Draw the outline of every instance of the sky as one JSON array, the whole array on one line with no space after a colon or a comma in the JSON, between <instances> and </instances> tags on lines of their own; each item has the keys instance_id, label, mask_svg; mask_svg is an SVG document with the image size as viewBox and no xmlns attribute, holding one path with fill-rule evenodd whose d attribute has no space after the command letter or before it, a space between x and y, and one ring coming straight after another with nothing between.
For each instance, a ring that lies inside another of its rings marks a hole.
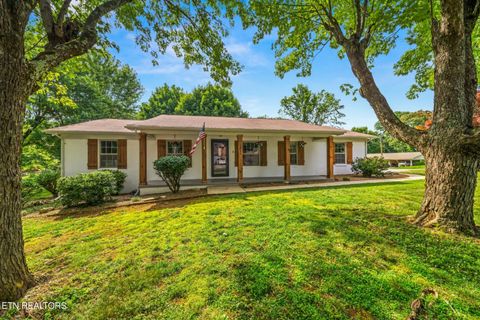
<instances>
[{"instance_id":1,"label":"sky","mask_svg":"<svg viewBox=\"0 0 480 320\"><path fill-rule=\"evenodd\" d=\"M340 90L340 84L349 83L358 87L358 82L353 75L348 61L339 59L335 50L326 48L317 56L313 64L311 77L297 77L294 70L281 79L274 74L275 59L271 46L274 39L270 37L256 45L252 43L253 29L244 30L240 27L234 27L225 41L226 47L236 60L244 66L243 71L232 79L232 89L243 109L253 117L266 115L273 117L279 117L280 100L284 97L291 95L293 87L300 83L305 84L313 91L325 90L334 93L344 106L345 117L342 121L346 123L343 127L347 129L360 126L367 126L372 129L377 119L367 101L360 97L355 101ZM181 87L188 91L199 85L203 85L213 81L201 66L193 66L189 69L185 68L182 60L169 51L158 59L159 66L152 66L151 56L140 49L135 43L135 34L120 29L112 31L111 39L119 45L120 52L111 51L121 62L129 65L135 70L144 89L142 101L147 101L154 89L165 83ZM425 92L414 100L407 99L405 94L413 82L414 76L394 76L393 66L408 46L401 41L388 55L377 58L372 71L379 87L395 111L413 111L421 109L432 110L433 92Z\"/></svg>"}]
</instances>

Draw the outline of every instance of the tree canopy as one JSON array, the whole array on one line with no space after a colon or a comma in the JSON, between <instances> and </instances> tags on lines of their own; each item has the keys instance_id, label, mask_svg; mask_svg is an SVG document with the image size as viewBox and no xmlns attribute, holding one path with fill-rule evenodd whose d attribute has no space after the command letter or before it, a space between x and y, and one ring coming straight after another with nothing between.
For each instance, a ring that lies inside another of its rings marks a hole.
<instances>
[{"instance_id":1,"label":"tree canopy","mask_svg":"<svg viewBox=\"0 0 480 320\"><path fill-rule=\"evenodd\" d=\"M87 54L69 61L62 65L58 73L50 73L55 77L45 84L42 88L29 98L24 119L23 136L22 169L27 170L39 170L58 163L60 156L59 139L42 131L51 127L104 118L110 118L133 119L136 114L140 97L143 90L135 72L128 65L123 65L108 52L91 51Z\"/></svg>"},{"instance_id":2,"label":"tree canopy","mask_svg":"<svg viewBox=\"0 0 480 320\"><path fill-rule=\"evenodd\" d=\"M407 93L407 97L411 99L417 98L419 93L434 89L434 57L431 30L431 15L429 10L419 10L414 13L415 19L415 24L410 28L406 30L406 41L409 47L402 55L394 67L395 75L404 76L410 74L414 75L415 82L410 88ZM480 62L480 27L475 26L471 37L473 42L472 49L477 66L476 70L477 74L477 79L480 75L478 65ZM436 16L440 14L440 5L439 1L432 1L434 11ZM423 9L427 1L421 1Z\"/></svg>"},{"instance_id":3,"label":"tree canopy","mask_svg":"<svg viewBox=\"0 0 480 320\"><path fill-rule=\"evenodd\" d=\"M209 84L205 86L199 86L193 89L191 93L185 94L180 101L179 105L175 109L175 114L186 115L224 116L229 117L248 117L248 113L243 111L239 102L230 89L216 85Z\"/></svg>"},{"instance_id":4,"label":"tree canopy","mask_svg":"<svg viewBox=\"0 0 480 320\"><path fill-rule=\"evenodd\" d=\"M183 89L179 87L174 85L170 86L166 83L162 86L156 88L148 100L148 101L142 104L139 111L138 116L139 119L147 119L163 114L174 114L176 109L179 104L185 93Z\"/></svg>"},{"instance_id":5,"label":"tree canopy","mask_svg":"<svg viewBox=\"0 0 480 320\"><path fill-rule=\"evenodd\" d=\"M293 88L293 94L290 96L282 98L279 113L285 115L290 118L308 123L312 123L318 125L328 125L340 126L345 123L340 120L345 116L341 111L344 106L340 104L340 100L335 98L334 94L323 90L317 93L312 92L306 85L300 84Z\"/></svg>"},{"instance_id":6,"label":"tree canopy","mask_svg":"<svg viewBox=\"0 0 480 320\"><path fill-rule=\"evenodd\" d=\"M312 63L326 45L336 50L340 58L346 57L359 84L359 89L346 88L351 92L357 92L369 102L383 128L393 137L421 151L426 159L426 189L422 205L413 222L424 227L438 224L445 230L477 235L473 214L473 205L478 167L480 160L480 128L474 126L475 97L477 86L476 50L478 29L477 22L480 12L479 0L437 0L425 1L403 0L397 1L339 0L335 1L327 0L279 0L274 2L254 1L252 7L258 29L254 40L258 41L267 35L274 34L275 41L273 46L276 58L276 73L282 78L286 72L296 70L300 76L311 76ZM411 96L433 84L434 92L434 105L431 126L426 130L420 130L402 121L392 108L379 87L371 70L377 56L388 54L397 44L399 36L406 33L413 45L424 45L424 50L406 52L404 58L397 66L397 75L417 71L417 82L421 83L419 88L411 90ZM415 34L422 34L421 38L415 39Z\"/></svg>"}]
</instances>

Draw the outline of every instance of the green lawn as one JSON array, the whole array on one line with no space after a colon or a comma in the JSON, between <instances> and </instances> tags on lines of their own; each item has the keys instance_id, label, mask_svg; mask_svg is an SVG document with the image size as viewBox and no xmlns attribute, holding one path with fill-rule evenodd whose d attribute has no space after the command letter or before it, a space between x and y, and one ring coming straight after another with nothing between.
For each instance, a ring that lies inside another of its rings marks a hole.
<instances>
[{"instance_id":1,"label":"green lawn","mask_svg":"<svg viewBox=\"0 0 480 320\"><path fill-rule=\"evenodd\" d=\"M421 175L425 175L425 165L419 165L417 166L409 166L395 167L395 169L402 169L402 172L400 173L412 174Z\"/></svg>"},{"instance_id":2,"label":"green lawn","mask_svg":"<svg viewBox=\"0 0 480 320\"><path fill-rule=\"evenodd\" d=\"M403 168L418 169L425 169L425 165L423 163L422 165L418 165L408 166L394 167L397 168Z\"/></svg>"},{"instance_id":3,"label":"green lawn","mask_svg":"<svg viewBox=\"0 0 480 320\"><path fill-rule=\"evenodd\" d=\"M419 229L406 223L406 216L414 214L419 205L423 190L423 181L407 182L285 192L244 194L232 196L222 196L195 201L183 207L135 209L64 218L24 218L25 239L29 266L36 276L48 280L33 291L29 299L68 302L68 311L49 313L45 317L76 319L387 319L405 319L410 310L410 304L424 288L434 288L439 294L428 309L428 319L480 319L480 240ZM480 224L480 211L477 205L476 218Z\"/></svg>"}]
</instances>

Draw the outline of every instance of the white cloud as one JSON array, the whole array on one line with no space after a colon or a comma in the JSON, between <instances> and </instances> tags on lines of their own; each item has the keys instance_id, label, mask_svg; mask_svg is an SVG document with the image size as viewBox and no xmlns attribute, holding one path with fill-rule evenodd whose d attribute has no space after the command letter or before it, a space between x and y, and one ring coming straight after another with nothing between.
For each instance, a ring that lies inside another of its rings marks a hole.
<instances>
[{"instance_id":1,"label":"white cloud","mask_svg":"<svg viewBox=\"0 0 480 320\"><path fill-rule=\"evenodd\" d=\"M135 42L136 38L136 35L132 32L128 32L125 36L126 39L130 41Z\"/></svg>"},{"instance_id":2,"label":"white cloud","mask_svg":"<svg viewBox=\"0 0 480 320\"><path fill-rule=\"evenodd\" d=\"M253 43L249 42L240 42L234 39L235 38L230 38L225 45L228 52L236 59L246 66L253 67L261 67L270 65L269 59L261 53L253 49Z\"/></svg>"},{"instance_id":3,"label":"white cloud","mask_svg":"<svg viewBox=\"0 0 480 320\"><path fill-rule=\"evenodd\" d=\"M183 70L184 68L185 67L181 64L164 64L166 65L161 64L157 66L153 66L150 61L150 66L146 65L137 66L133 66L134 70L139 74L172 74L177 73Z\"/></svg>"}]
</instances>

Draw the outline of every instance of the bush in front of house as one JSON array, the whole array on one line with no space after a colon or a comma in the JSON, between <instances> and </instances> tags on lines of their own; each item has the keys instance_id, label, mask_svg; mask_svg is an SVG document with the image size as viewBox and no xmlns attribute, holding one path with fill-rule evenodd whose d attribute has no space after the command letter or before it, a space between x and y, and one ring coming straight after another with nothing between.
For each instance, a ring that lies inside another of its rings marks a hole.
<instances>
[{"instance_id":1,"label":"bush in front of house","mask_svg":"<svg viewBox=\"0 0 480 320\"><path fill-rule=\"evenodd\" d=\"M68 207L77 206L81 204L94 205L102 203L111 198L112 195L116 194L117 188L116 180L113 173L105 170L106 171L97 171L89 173L85 173L67 177L63 177L58 180L57 188L60 196L60 200L63 205Z\"/></svg>"},{"instance_id":2,"label":"bush in front of house","mask_svg":"<svg viewBox=\"0 0 480 320\"><path fill-rule=\"evenodd\" d=\"M55 197L58 195L57 186L57 181L60 177L60 172L57 170L45 169L47 170L44 170L36 176L36 182L41 186L48 191Z\"/></svg>"},{"instance_id":3,"label":"bush in front of house","mask_svg":"<svg viewBox=\"0 0 480 320\"><path fill-rule=\"evenodd\" d=\"M185 172L187 170L190 163L190 158L186 156L166 156L159 159L154 162L154 168L156 172L168 186L172 193L177 193L180 189L180 181L181 177Z\"/></svg>"},{"instance_id":4,"label":"bush in front of house","mask_svg":"<svg viewBox=\"0 0 480 320\"><path fill-rule=\"evenodd\" d=\"M115 179L116 183L116 193L114 194L119 194L123 188L125 180L126 180L127 174L119 170L116 170L108 169L103 171L108 171L112 173Z\"/></svg>"},{"instance_id":5,"label":"bush in front of house","mask_svg":"<svg viewBox=\"0 0 480 320\"><path fill-rule=\"evenodd\" d=\"M388 162L381 157L374 157L370 158L357 158L352 165L352 171L357 174L361 174L365 177L384 177L385 172L388 168Z\"/></svg>"}]
</instances>

